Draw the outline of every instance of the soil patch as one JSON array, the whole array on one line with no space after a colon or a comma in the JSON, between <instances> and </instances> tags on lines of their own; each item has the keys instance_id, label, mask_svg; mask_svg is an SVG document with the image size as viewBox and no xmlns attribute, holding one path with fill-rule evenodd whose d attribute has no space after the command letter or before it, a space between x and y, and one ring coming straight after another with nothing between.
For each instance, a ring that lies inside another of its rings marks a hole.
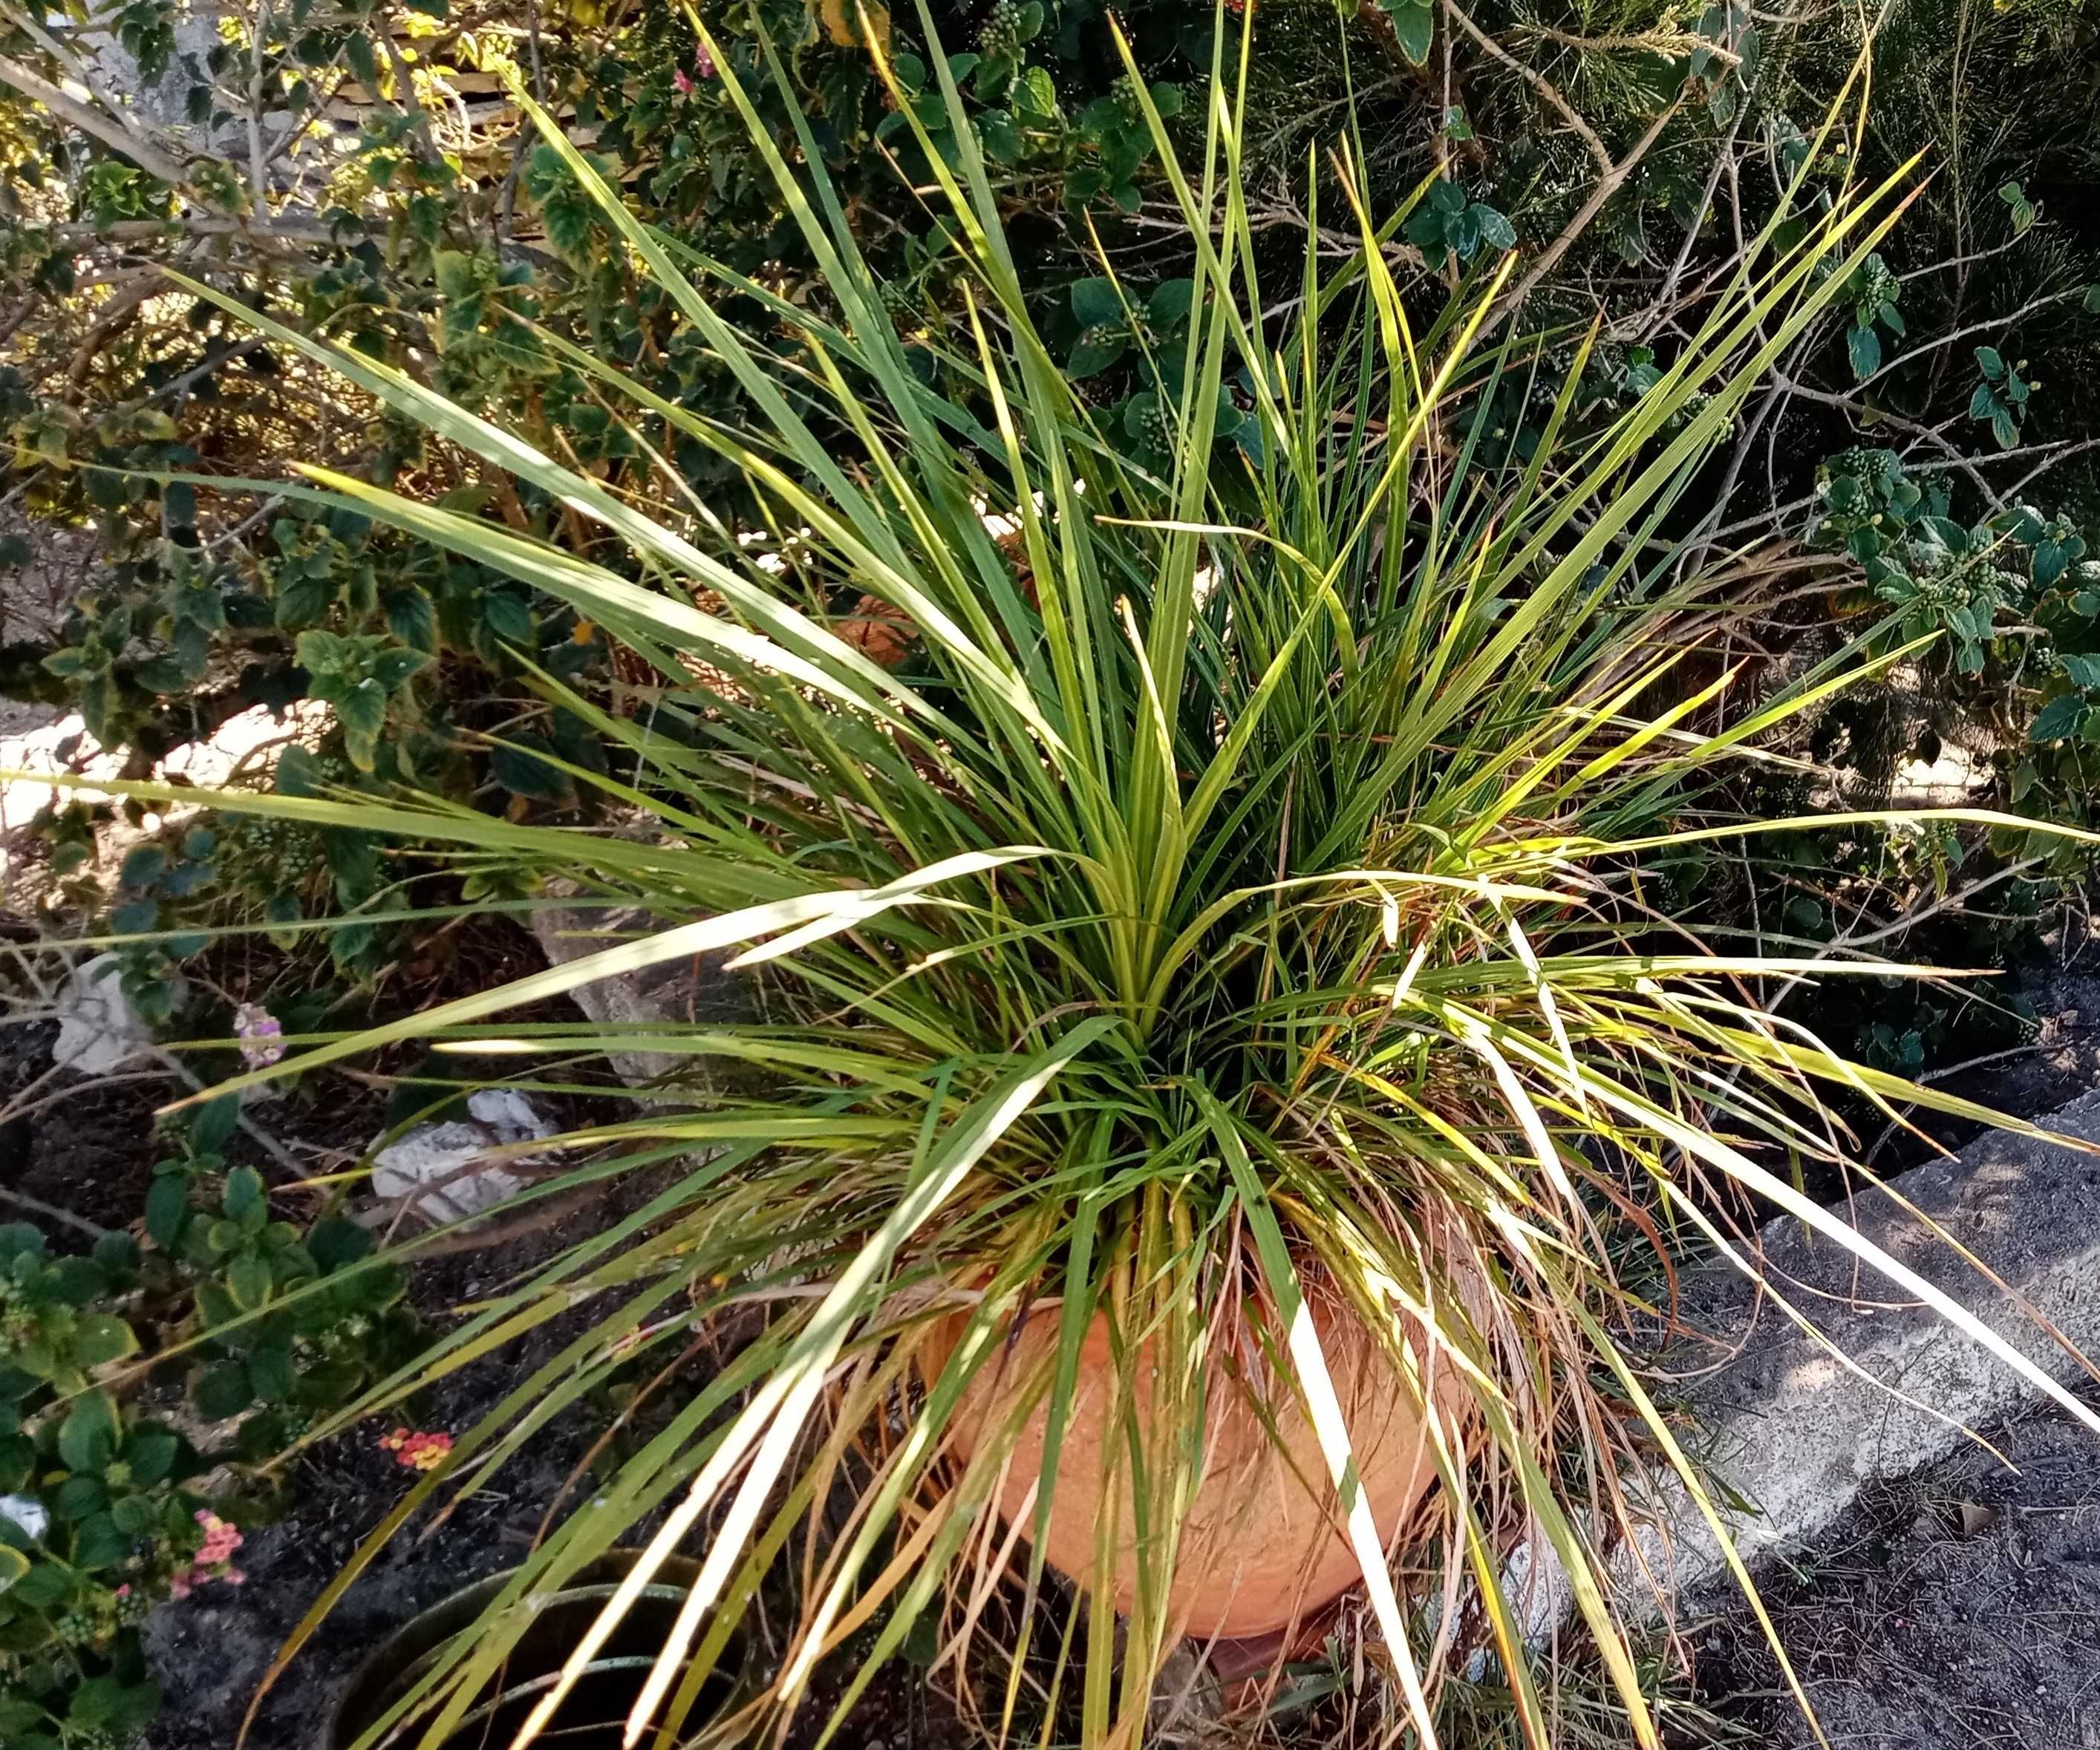
<instances>
[{"instance_id":1,"label":"soil patch","mask_svg":"<svg viewBox=\"0 0 2100 1750\"><path fill-rule=\"evenodd\" d=\"M2059 963L2044 963L2018 968L2005 979L1992 981L1990 994L1999 1003L2018 1003L2033 1016L2032 1040L1980 1052L1974 1060L1929 1073L1934 1087L2029 1120L2046 1115L2100 1086L2100 942L2083 936L2076 948ZM1959 1147L1979 1133L1979 1126L1963 1121L1921 1115L1920 1126L1949 1147ZM1899 1151L1906 1164L1924 1154L1914 1143Z\"/></svg>"},{"instance_id":2,"label":"soil patch","mask_svg":"<svg viewBox=\"0 0 2100 1750\"><path fill-rule=\"evenodd\" d=\"M154 1110L169 1098L173 1077L160 1073L96 1079L52 1066L51 1051L60 1029L56 1021L33 1021L0 1029L0 1097L16 1109L0 1124L0 1186L101 1227L122 1227L139 1218L160 1151L153 1139ZM49 1232L54 1246L73 1250L86 1236L60 1228ZM0 1219L37 1219L33 1208L0 1206Z\"/></svg>"},{"instance_id":3,"label":"soil patch","mask_svg":"<svg viewBox=\"0 0 2100 1750\"><path fill-rule=\"evenodd\" d=\"M291 1477L288 1517L250 1532L240 1556L247 1582L238 1589L215 1584L154 1612L147 1629L148 1652L165 1694L164 1709L144 1740L149 1750L231 1750L257 1689L298 1622L413 1481L380 1451L369 1429L356 1430L314 1452ZM554 1436L523 1456L495 1488L471 1496L443 1527L406 1527L351 1589L259 1707L247 1743L256 1750L324 1750L325 1723L347 1677L399 1625L460 1588L522 1559L544 1507L577 1454L571 1443ZM433 1423L445 1409L467 1408L458 1394L450 1404L434 1405Z\"/></svg>"},{"instance_id":4,"label":"soil patch","mask_svg":"<svg viewBox=\"0 0 2100 1750\"><path fill-rule=\"evenodd\" d=\"M2093 1433L2059 1410L2034 1409L1989 1435L2015 1470L1974 1444L1907 1479L1869 1486L1818 1549L1767 1570L1759 1589L1833 1750L2089 1750L2100 1746L2100 1448ZM1747 1610L1739 1607L1694 1631L1702 1697L1771 1750L1810 1750L1815 1739L1788 1695L1777 1663Z\"/></svg>"}]
</instances>

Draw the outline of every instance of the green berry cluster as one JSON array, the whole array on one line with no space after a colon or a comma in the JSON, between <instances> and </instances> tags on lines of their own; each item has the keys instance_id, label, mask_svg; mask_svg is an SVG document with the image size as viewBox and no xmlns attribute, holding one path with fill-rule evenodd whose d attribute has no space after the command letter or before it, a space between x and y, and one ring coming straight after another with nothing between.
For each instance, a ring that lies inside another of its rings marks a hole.
<instances>
[{"instance_id":1,"label":"green berry cluster","mask_svg":"<svg viewBox=\"0 0 2100 1750\"><path fill-rule=\"evenodd\" d=\"M10 1276L0 1273L0 1352L18 1350L31 1343L40 1333L40 1320L26 1289Z\"/></svg>"},{"instance_id":2,"label":"green berry cluster","mask_svg":"<svg viewBox=\"0 0 2100 1750\"><path fill-rule=\"evenodd\" d=\"M1019 57L1026 38L1022 7L1018 0L994 0L977 38L980 51L988 56Z\"/></svg>"},{"instance_id":3,"label":"green berry cluster","mask_svg":"<svg viewBox=\"0 0 2100 1750\"><path fill-rule=\"evenodd\" d=\"M107 1638L116 1627L113 1611L105 1613L84 1603L61 1612L51 1622L52 1633L61 1644L72 1647L90 1647Z\"/></svg>"},{"instance_id":4,"label":"green berry cluster","mask_svg":"<svg viewBox=\"0 0 2100 1750\"><path fill-rule=\"evenodd\" d=\"M236 817L227 826L227 852L223 864L239 888L254 897L300 889L324 862L321 843L317 831L297 822L266 816Z\"/></svg>"},{"instance_id":5,"label":"green berry cluster","mask_svg":"<svg viewBox=\"0 0 2100 1750\"><path fill-rule=\"evenodd\" d=\"M1131 416L1135 434L1155 447L1164 450L1170 443L1170 428L1162 403L1156 395L1141 399L1136 405Z\"/></svg>"}]
</instances>

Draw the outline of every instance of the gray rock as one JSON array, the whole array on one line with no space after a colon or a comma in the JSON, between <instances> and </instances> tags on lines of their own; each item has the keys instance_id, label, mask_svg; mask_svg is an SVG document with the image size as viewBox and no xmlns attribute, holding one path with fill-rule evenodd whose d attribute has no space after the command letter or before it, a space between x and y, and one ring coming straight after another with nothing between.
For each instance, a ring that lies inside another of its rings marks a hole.
<instances>
[{"instance_id":1,"label":"gray rock","mask_svg":"<svg viewBox=\"0 0 2100 1750\"><path fill-rule=\"evenodd\" d=\"M152 1032L121 987L119 960L114 953L103 953L74 968L55 1002L60 1028L53 1047L54 1064L87 1077L109 1073L152 1051Z\"/></svg>"},{"instance_id":2,"label":"gray rock","mask_svg":"<svg viewBox=\"0 0 2100 1750\"><path fill-rule=\"evenodd\" d=\"M636 972L601 978L574 989L570 996L591 1020L607 1025L725 1025L752 1018L756 1005L752 987L744 978L722 970L722 963L734 955L726 952L683 959ZM639 908L545 907L533 913L533 930L550 965L560 966L666 928L664 921ZM732 1079L724 1062L684 1054L639 1050L612 1052L608 1059L615 1073L629 1085L721 1088Z\"/></svg>"},{"instance_id":3,"label":"gray rock","mask_svg":"<svg viewBox=\"0 0 2100 1750\"><path fill-rule=\"evenodd\" d=\"M526 1182L488 1157L549 1136L553 1128L521 1093L508 1088L477 1090L466 1100L468 1117L420 1125L374 1156L370 1188L382 1200L413 1198L417 1210L427 1219L441 1223L471 1216L515 1194ZM497 1157L517 1163L514 1152Z\"/></svg>"},{"instance_id":4,"label":"gray rock","mask_svg":"<svg viewBox=\"0 0 2100 1750\"><path fill-rule=\"evenodd\" d=\"M1931 1311L1868 1273L1838 1246L1783 1219L1764 1228L1765 1269L1829 1342L1827 1347L1794 1325L1733 1270L1701 1272L1694 1317L1705 1330L1745 1334L1748 1346L1734 1363L1692 1389L1690 1404L1718 1437L1714 1456L1722 1474L1761 1510L1740 1532L1738 1547L1751 1556L1813 1535L1839 1512L1867 1479L1903 1475L1953 1448L1967 1426L1997 1417L2033 1395L2034 1387ZM2036 1138L1989 1131L1950 1159L1925 1165L1890 1182L1897 1197L1868 1190L1846 1211L1857 1230L1963 1306L2060 1382L2086 1372L2076 1352L2100 1350L2100 1156ZM2100 1144L2100 1093L2093 1093L2040 1121L2046 1128ZM1949 1240L1971 1251L1983 1271L1961 1259Z\"/></svg>"},{"instance_id":5,"label":"gray rock","mask_svg":"<svg viewBox=\"0 0 2100 1750\"><path fill-rule=\"evenodd\" d=\"M1950 1452L1968 1429L1996 1420L2037 1395L2027 1379L1828 1239L1811 1236L1793 1218L1778 1218L1762 1230L1762 1274L1814 1328L1811 1335L1732 1265L1709 1264L1687 1278L1680 1320L1705 1338L1678 1340L1658 1358L1654 1369L1693 1426L1675 1430L1687 1450L1744 1504L1732 1509L1714 1497L1745 1562L1811 1544L1870 1480L1903 1476ZM2075 1351L2100 1352L2100 1156L2037 1138L1990 1131L1948 1159L1923 1166L1857 1197L1845 1213L1858 1232L1960 1303L2060 1382L2088 1373ZM1680 1598L1725 1581L1722 1552L1696 1505L1672 1473L1652 1481L1642 1555ZM2090 1094L2038 1122L2045 1128L2100 1144L2100 1093ZM1528 1619L1541 1630L1562 1616L1568 1603L1564 1579L1549 1567L1528 1602ZM1622 1550L1614 1564L1626 1589L1643 1585L1630 1554Z\"/></svg>"}]
</instances>

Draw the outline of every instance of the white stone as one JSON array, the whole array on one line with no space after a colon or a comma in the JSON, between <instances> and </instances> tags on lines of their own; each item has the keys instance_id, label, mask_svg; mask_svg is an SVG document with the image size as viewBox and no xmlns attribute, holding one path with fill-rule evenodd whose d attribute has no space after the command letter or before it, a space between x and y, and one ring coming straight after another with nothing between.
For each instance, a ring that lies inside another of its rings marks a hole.
<instances>
[{"instance_id":1,"label":"white stone","mask_svg":"<svg viewBox=\"0 0 2100 1750\"><path fill-rule=\"evenodd\" d=\"M49 1528L49 1511L38 1498L25 1494L0 1495L0 1518L10 1521L33 1541L41 1541Z\"/></svg>"},{"instance_id":2,"label":"white stone","mask_svg":"<svg viewBox=\"0 0 2100 1750\"><path fill-rule=\"evenodd\" d=\"M93 781L117 778L125 762L121 753L106 751L89 734L78 713L53 716L49 707L33 707L10 720L7 733L0 734L0 840L30 823L42 809L77 800L90 804L117 800L112 793L92 789L62 789L43 778L50 774ZM295 741L312 744L326 734L333 712L324 702L307 699L293 702L280 721L267 707L258 706L230 717L205 739L178 746L148 774L156 780L178 779L202 789L267 775L284 747ZM143 835L119 822L100 830L103 854L114 858ZM163 824L186 822L200 812L195 805L172 804L148 817L148 834ZM9 869L9 852L0 844L0 875Z\"/></svg>"},{"instance_id":3,"label":"white stone","mask_svg":"<svg viewBox=\"0 0 2100 1750\"><path fill-rule=\"evenodd\" d=\"M603 1025L661 1029L669 1034L697 1026L731 1025L752 1016L754 990L742 976L726 972L718 954L696 956L589 981L568 993L587 1017ZM556 968L661 930L665 921L637 908L604 909L581 905L536 910L532 926L550 966ZM662 1086L661 1100L674 1103L694 1087L725 1088L733 1084L733 1074L718 1060L669 1051L627 1050L608 1052L609 1067L631 1087Z\"/></svg>"},{"instance_id":4,"label":"white stone","mask_svg":"<svg viewBox=\"0 0 2100 1750\"><path fill-rule=\"evenodd\" d=\"M204 788L222 787L236 780L257 778L273 771L282 749L295 742L311 746L326 736L333 719L333 707L322 701L310 699L292 701L280 718L267 707L259 705L226 719L204 740L187 743L170 752L159 769L161 774Z\"/></svg>"},{"instance_id":5,"label":"white stone","mask_svg":"<svg viewBox=\"0 0 2100 1750\"><path fill-rule=\"evenodd\" d=\"M536 1141L552 1135L552 1127L520 1093L505 1088L478 1091L467 1098L469 1118L421 1125L378 1153L374 1161L371 1188L383 1199L414 1197L417 1210L434 1222L448 1222L473 1216L522 1190L526 1181L500 1165L475 1166L496 1149Z\"/></svg>"},{"instance_id":6,"label":"white stone","mask_svg":"<svg viewBox=\"0 0 2100 1750\"><path fill-rule=\"evenodd\" d=\"M1970 748L1944 743L1935 760L1914 759L1900 765L1894 774L1890 793L1890 806L1901 809L1960 805L1971 801L1979 791L1994 782L1996 774L1988 752Z\"/></svg>"},{"instance_id":7,"label":"white stone","mask_svg":"<svg viewBox=\"0 0 2100 1750\"><path fill-rule=\"evenodd\" d=\"M109 1073L150 1050L152 1043L150 1029L120 987L118 959L112 952L96 955L73 969L55 1004L60 1021L60 1034L53 1048L54 1064L89 1077Z\"/></svg>"},{"instance_id":8,"label":"white stone","mask_svg":"<svg viewBox=\"0 0 2100 1750\"><path fill-rule=\"evenodd\" d=\"M7 778L0 785L0 832L27 826L43 807L70 799L48 782L38 782L35 774L68 774L89 778L115 778L121 766L121 756L106 752L86 733L83 719L76 712L0 734L0 770ZM99 792L87 800L101 800Z\"/></svg>"}]
</instances>

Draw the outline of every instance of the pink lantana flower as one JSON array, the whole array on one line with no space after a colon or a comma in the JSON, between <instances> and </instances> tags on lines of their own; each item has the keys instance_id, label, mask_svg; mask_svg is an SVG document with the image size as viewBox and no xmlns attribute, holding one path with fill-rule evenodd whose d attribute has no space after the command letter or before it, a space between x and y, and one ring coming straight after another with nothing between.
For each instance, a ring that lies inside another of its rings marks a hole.
<instances>
[{"instance_id":1,"label":"pink lantana flower","mask_svg":"<svg viewBox=\"0 0 2100 1750\"><path fill-rule=\"evenodd\" d=\"M380 1448L394 1454L396 1461L403 1468L421 1471L434 1470L443 1463L453 1444L452 1435L443 1431L416 1431L399 1426L379 1440Z\"/></svg>"},{"instance_id":2,"label":"pink lantana flower","mask_svg":"<svg viewBox=\"0 0 2100 1750\"><path fill-rule=\"evenodd\" d=\"M250 1070L268 1067L280 1061L285 1055L282 1024L260 1004L245 1003L236 1009L234 1017L235 1034L240 1042L243 1064Z\"/></svg>"}]
</instances>

